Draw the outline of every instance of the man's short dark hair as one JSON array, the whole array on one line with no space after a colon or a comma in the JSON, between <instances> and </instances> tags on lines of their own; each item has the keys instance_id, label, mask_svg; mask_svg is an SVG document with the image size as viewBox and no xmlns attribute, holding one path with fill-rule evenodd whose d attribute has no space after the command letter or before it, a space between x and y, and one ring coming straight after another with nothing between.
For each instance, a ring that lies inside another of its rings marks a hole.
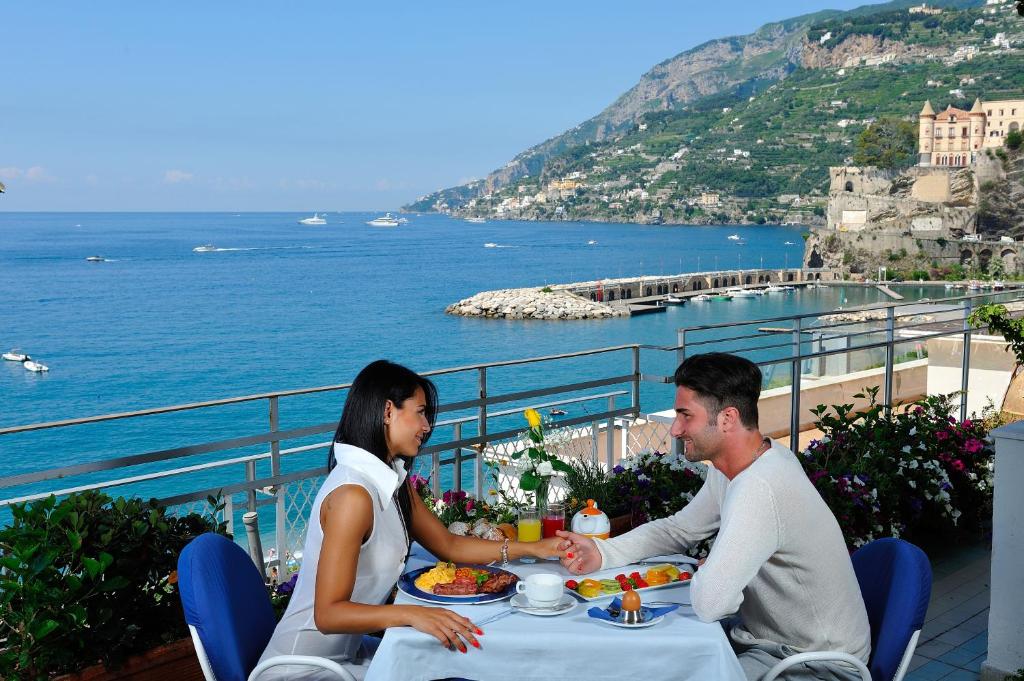
<instances>
[{"instance_id":1,"label":"man's short dark hair","mask_svg":"<svg viewBox=\"0 0 1024 681\"><path fill-rule=\"evenodd\" d=\"M705 353L690 356L680 364L674 375L674 382L677 387L685 387L695 392L698 398L708 412L709 419L714 419L721 410L727 407L737 408L742 425L749 429L758 428L758 411L757 404L761 391L762 373L754 363L744 358L726 353Z\"/></svg>"}]
</instances>

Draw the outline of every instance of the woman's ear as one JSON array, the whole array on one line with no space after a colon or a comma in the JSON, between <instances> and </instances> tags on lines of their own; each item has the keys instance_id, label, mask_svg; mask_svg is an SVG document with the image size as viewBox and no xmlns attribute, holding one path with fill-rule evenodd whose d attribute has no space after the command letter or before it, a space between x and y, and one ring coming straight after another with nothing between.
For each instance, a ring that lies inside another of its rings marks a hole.
<instances>
[{"instance_id":1,"label":"woman's ear","mask_svg":"<svg viewBox=\"0 0 1024 681\"><path fill-rule=\"evenodd\" d=\"M394 408L394 404L388 399L385 404L384 417L384 422L386 425L390 424L391 419Z\"/></svg>"}]
</instances>

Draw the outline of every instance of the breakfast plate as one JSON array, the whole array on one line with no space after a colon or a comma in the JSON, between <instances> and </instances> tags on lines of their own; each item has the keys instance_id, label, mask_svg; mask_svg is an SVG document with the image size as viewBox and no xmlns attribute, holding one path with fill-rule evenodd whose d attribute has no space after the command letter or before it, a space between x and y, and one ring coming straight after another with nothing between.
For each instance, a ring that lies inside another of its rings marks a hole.
<instances>
[{"instance_id":1,"label":"breakfast plate","mask_svg":"<svg viewBox=\"0 0 1024 681\"><path fill-rule=\"evenodd\" d=\"M624 628L644 628L654 626L663 620L665 616L663 614L655 617L645 620L635 624L628 624L621 620L612 620L598 619L598 621L614 626Z\"/></svg>"},{"instance_id":2,"label":"breakfast plate","mask_svg":"<svg viewBox=\"0 0 1024 681\"><path fill-rule=\"evenodd\" d=\"M516 593L516 584L519 580L518 576L506 570L492 566L472 564L438 562L437 564L412 570L401 575L398 581L398 589L410 597L425 602L449 605L491 603L507 599Z\"/></svg>"},{"instance_id":3,"label":"breakfast plate","mask_svg":"<svg viewBox=\"0 0 1024 681\"><path fill-rule=\"evenodd\" d=\"M604 570L581 577L577 580L571 579L564 583L565 590L582 601L590 602L611 596L620 595L628 589L623 588L624 583L629 583L630 589L640 593L682 585L688 585L692 579L692 571L697 568L684 565L678 566L666 563L650 567L636 565ZM663 583L652 584L646 581L650 571L663 571L663 568L673 568L667 573L673 577ZM686 574L691 574L689 578L678 578Z\"/></svg>"}]
</instances>

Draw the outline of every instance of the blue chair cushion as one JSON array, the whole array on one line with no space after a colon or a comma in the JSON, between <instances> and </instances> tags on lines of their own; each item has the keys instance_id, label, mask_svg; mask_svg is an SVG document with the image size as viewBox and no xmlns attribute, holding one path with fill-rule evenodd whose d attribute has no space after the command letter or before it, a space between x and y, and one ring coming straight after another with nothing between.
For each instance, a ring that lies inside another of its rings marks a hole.
<instances>
[{"instance_id":1,"label":"blue chair cushion","mask_svg":"<svg viewBox=\"0 0 1024 681\"><path fill-rule=\"evenodd\" d=\"M178 559L178 581L186 622L196 628L218 681L246 681L249 673L257 664L276 626L276 621L263 580L252 560L240 546L220 535L208 533L196 538L185 547Z\"/></svg>"},{"instance_id":2,"label":"blue chair cushion","mask_svg":"<svg viewBox=\"0 0 1024 681\"><path fill-rule=\"evenodd\" d=\"M921 549L903 540L892 538L884 538L865 545L853 553L852 560L866 608L870 624L872 652L869 668L875 681L887 681L893 678L913 632L922 628L930 599L932 579L931 567L927 557Z\"/></svg>"}]
</instances>

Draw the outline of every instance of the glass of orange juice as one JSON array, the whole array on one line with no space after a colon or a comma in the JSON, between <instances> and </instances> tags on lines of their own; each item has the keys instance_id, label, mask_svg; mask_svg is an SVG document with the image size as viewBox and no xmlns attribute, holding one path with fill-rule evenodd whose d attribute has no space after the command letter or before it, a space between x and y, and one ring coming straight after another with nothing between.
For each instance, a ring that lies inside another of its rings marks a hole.
<instances>
[{"instance_id":1,"label":"glass of orange juice","mask_svg":"<svg viewBox=\"0 0 1024 681\"><path fill-rule=\"evenodd\" d=\"M539 541L542 537L542 520L536 508L524 508L519 511L518 526L518 542L534 542ZM524 557L522 562L534 562L534 558Z\"/></svg>"}]
</instances>

